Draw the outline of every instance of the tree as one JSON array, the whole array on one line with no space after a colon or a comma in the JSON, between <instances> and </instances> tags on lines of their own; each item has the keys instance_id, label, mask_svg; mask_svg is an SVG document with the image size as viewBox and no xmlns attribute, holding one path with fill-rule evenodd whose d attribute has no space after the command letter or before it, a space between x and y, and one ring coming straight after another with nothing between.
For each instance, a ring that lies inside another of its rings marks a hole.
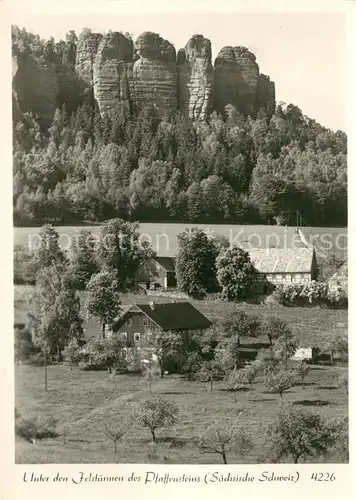
<instances>
[{"instance_id":1,"label":"tree","mask_svg":"<svg viewBox=\"0 0 356 500\"><path fill-rule=\"evenodd\" d=\"M210 383L210 391L214 390L213 389L213 382L219 380L223 379L224 375L224 367L216 360L209 361L204 361L200 367L198 373L197 371L197 376L201 383Z\"/></svg>"},{"instance_id":2,"label":"tree","mask_svg":"<svg viewBox=\"0 0 356 500\"><path fill-rule=\"evenodd\" d=\"M252 391L252 385L256 378L259 372L258 368L257 366L253 364L249 364L243 369L245 382L248 383L250 387L250 391Z\"/></svg>"},{"instance_id":3,"label":"tree","mask_svg":"<svg viewBox=\"0 0 356 500\"><path fill-rule=\"evenodd\" d=\"M229 389L230 390L235 392L235 402L237 399L236 395L236 391L237 391L241 389L245 386L246 380L244 370L240 370L235 369L228 371L224 379Z\"/></svg>"},{"instance_id":4,"label":"tree","mask_svg":"<svg viewBox=\"0 0 356 500\"><path fill-rule=\"evenodd\" d=\"M137 272L140 266L153 256L153 252L146 243L140 241L137 224L133 224L120 219L111 219L101 227L100 236L97 249L97 260L102 271L108 272L114 274L119 288L124 289L127 284L135 282Z\"/></svg>"},{"instance_id":5,"label":"tree","mask_svg":"<svg viewBox=\"0 0 356 500\"><path fill-rule=\"evenodd\" d=\"M226 339L232 342L236 342L237 347L240 347L241 338L246 337L250 337L254 338L258 335L259 327L259 321L257 317L252 315L249 315L237 309L235 309L232 313L227 316L219 325L221 329L224 341Z\"/></svg>"},{"instance_id":6,"label":"tree","mask_svg":"<svg viewBox=\"0 0 356 500\"><path fill-rule=\"evenodd\" d=\"M70 367L71 371L74 364L75 365L79 363L79 362L82 358L82 354L81 349L76 338L75 338L71 340L70 341L62 351L62 355L64 360L69 362Z\"/></svg>"},{"instance_id":7,"label":"tree","mask_svg":"<svg viewBox=\"0 0 356 500\"><path fill-rule=\"evenodd\" d=\"M87 286L88 298L87 296L86 307L89 316L96 316L100 319L102 327L102 337L105 338L105 332L106 326L111 327L114 321L118 316L121 310L121 303L119 291L120 287L116 273L104 271L92 276Z\"/></svg>"},{"instance_id":8,"label":"tree","mask_svg":"<svg viewBox=\"0 0 356 500\"><path fill-rule=\"evenodd\" d=\"M301 380L303 388L304 388L304 382L305 378L308 374L310 370L310 367L306 362L302 361L298 366L296 370L296 373L300 380Z\"/></svg>"},{"instance_id":9,"label":"tree","mask_svg":"<svg viewBox=\"0 0 356 500\"><path fill-rule=\"evenodd\" d=\"M156 442L156 431L157 429L172 425L177 422L178 409L176 405L160 397L156 396L151 399L141 401L138 406L135 417L138 424L150 430L153 442Z\"/></svg>"},{"instance_id":10,"label":"tree","mask_svg":"<svg viewBox=\"0 0 356 500\"><path fill-rule=\"evenodd\" d=\"M95 245L93 236L91 232L87 230L81 230L76 241L75 239L72 246L72 253L70 265L70 272L74 287L78 290L84 290L89 282L92 276L98 272L99 268L95 254Z\"/></svg>"},{"instance_id":11,"label":"tree","mask_svg":"<svg viewBox=\"0 0 356 500\"><path fill-rule=\"evenodd\" d=\"M44 354L45 363L48 355L55 355L59 358L62 351L69 341L74 338L80 338L83 332L82 327L82 320L80 316L80 302L75 290L70 287L70 279L63 264L57 264L39 270L37 274L37 286L31 298L31 310L33 317L32 325L34 329L34 344L39 346Z\"/></svg>"},{"instance_id":12,"label":"tree","mask_svg":"<svg viewBox=\"0 0 356 500\"><path fill-rule=\"evenodd\" d=\"M290 329L286 322L277 317L269 316L265 316L260 323L260 331L261 335L265 335L268 339L271 347L272 345L272 341L277 339L280 337L288 338L292 336Z\"/></svg>"},{"instance_id":13,"label":"tree","mask_svg":"<svg viewBox=\"0 0 356 500\"><path fill-rule=\"evenodd\" d=\"M275 421L268 429L268 436L271 441L271 446L272 450L276 455L277 460L283 457L292 457L295 464L302 458L313 457L317 457L326 453L334 444L338 439L338 426L336 422L328 423L324 421L320 415L303 412L297 409L291 404L281 403L278 409Z\"/></svg>"},{"instance_id":14,"label":"tree","mask_svg":"<svg viewBox=\"0 0 356 500\"><path fill-rule=\"evenodd\" d=\"M248 252L238 247L234 247L221 252L216 260L217 278L221 288L221 295L224 300L233 301L237 301L247 297L251 294L256 275L256 271L251 262Z\"/></svg>"},{"instance_id":15,"label":"tree","mask_svg":"<svg viewBox=\"0 0 356 500\"><path fill-rule=\"evenodd\" d=\"M217 287L215 261L217 256L217 249L213 240L208 237L202 229L195 228L193 229L187 229L182 233L178 235L178 242L179 246L176 261L176 271L178 288L185 292L190 296L196 298L203 298L207 293L216 291Z\"/></svg>"},{"instance_id":16,"label":"tree","mask_svg":"<svg viewBox=\"0 0 356 500\"><path fill-rule=\"evenodd\" d=\"M114 452L116 455L117 451L117 443L121 441L126 431L126 429L125 424L114 425L106 424L104 427L103 431L104 435L110 439L113 443L114 447Z\"/></svg>"},{"instance_id":17,"label":"tree","mask_svg":"<svg viewBox=\"0 0 356 500\"><path fill-rule=\"evenodd\" d=\"M298 341L296 337L292 333L288 333L288 329L286 329L284 334L278 337L275 343L271 349L275 356L281 363L284 362L284 366L287 371L288 368L288 361L295 353L297 349L298 345Z\"/></svg>"},{"instance_id":18,"label":"tree","mask_svg":"<svg viewBox=\"0 0 356 500\"><path fill-rule=\"evenodd\" d=\"M194 444L199 448L202 453L220 454L224 464L227 464L227 452L235 448L240 456L244 456L248 450L250 450L252 446L252 442L243 427L239 427L229 422L214 422L198 437L193 440Z\"/></svg>"},{"instance_id":19,"label":"tree","mask_svg":"<svg viewBox=\"0 0 356 500\"><path fill-rule=\"evenodd\" d=\"M334 331L326 337L322 347L323 351L330 353L330 359L331 363L334 363L334 357L336 353L340 354L340 355L348 353L348 337L347 333L342 332Z\"/></svg>"},{"instance_id":20,"label":"tree","mask_svg":"<svg viewBox=\"0 0 356 500\"><path fill-rule=\"evenodd\" d=\"M39 232L40 242L37 248L35 249L33 259L33 268L37 271L46 267L50 267L56 265L63 265L67 264L67 259L59 244L59 233L50 225L44 225Z\"/></svg>"},{"instance_id":21,"label":"tree","mask_svg":"<svg viewBox=\"0 0 356 500\"><path fill-rule=\"evenodd\" d=\"M279 393L281 398L283 397L283 393L290 388L296 385L298 378L297 374L295 372L282 369L279 369L273 372L269 372L265 377L265 385L271 392L275 393Z\"/></svg>"},{"instance_id":22,"label":"tree","mask_svg":"<svg viewBox=\"0 0 356 500\"><path fill-rule=\"evenodd\" d=\"M156 355L160 370L160 377L163 378L164 376L164 369L165 363L169 357L170 358L179 353L179 349L182 347L183 343L182 335L175 332L169 331L152 331L147 333L147 340L155 355Z\"/></svg>"},{"instance_id":23,"label":"tree","mask_svg":"<svg viewBox=\"0 0 356 500\"><path fill-rule=\"evenodd\" d=\"M150 394L152 394L152 386L155 381L156 381L158 376L160 375L154 367L150 366L146 366L148 367L145 367L142 374L143 378L143 381L148 385Z\"/></svg>"},{"instance_id":24,"label":"tree","mask_svg":"<svg viewBox=\"0 0 356 500\"><path fill-rule=\"evenodd\" d=\"M118 371L126 369L127 365L124 350L125 345L119 337L115 335L113 335L108 338L96 338L88 343L81 351L83 357L87 359L90 365L98 368L105 367L109 373L115 373Z\"/></svg>"}]
</instances>

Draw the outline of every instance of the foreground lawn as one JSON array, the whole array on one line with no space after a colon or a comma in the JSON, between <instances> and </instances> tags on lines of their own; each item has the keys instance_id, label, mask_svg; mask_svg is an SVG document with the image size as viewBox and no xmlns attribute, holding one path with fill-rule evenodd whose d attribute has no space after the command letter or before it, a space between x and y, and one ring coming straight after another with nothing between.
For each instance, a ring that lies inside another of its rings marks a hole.
<instances>
[{"instance_id":1,"label":"foreground lawn","mask_svg":"<svg viewBox=\"0 0 356 500\"><path fill-rule=\"evenodd\" d=\"M63 365L53 365L48 368L48 392L44 392L43 368L24 365L16 367L16 405L22 416L31 417L38 414L56 417L58 424L58 430L61 435L57 438L38 441L33 445L20 438L16 439L16 463L218 463L222 462L218 455L203 455L191 445L191 438L201 431L214 419L241 423L249 432L254 442L254 446L245 457L241 458L234 450L228 453L228 463L268 463L266 429L274 418L280 396L268 393L260 378L253 386L253 391L239 391L236 395L226 390L223 382L216 383L212 392L203 384L189 381L178 375L170 375L154 384L153 392L177 404L179 408L179 421L174 427L157 430L157 445L152 448L149 430L135 426L132 416L137 401L151 397L139 375L120 375L112 378L105 372L86 372ZM347 394L337 386L337 379L347 368L341 367L312 366L304 387L298 386L286 392L283 398L307 410L317 412L327 418L344 417L347 413ZM103 434L103 428L120 422L127 418L127 432L115 455L112 442ZM334 455L314 461L339 461Z\"/></svg>"}]
</instances>

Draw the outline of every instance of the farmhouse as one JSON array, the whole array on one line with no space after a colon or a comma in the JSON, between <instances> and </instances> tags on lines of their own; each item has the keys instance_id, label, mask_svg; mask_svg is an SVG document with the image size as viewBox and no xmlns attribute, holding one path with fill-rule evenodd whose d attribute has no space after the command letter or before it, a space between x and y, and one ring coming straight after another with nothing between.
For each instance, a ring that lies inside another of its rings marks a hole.
<instances>
[{"instance_id":1,"label":"farmhouse","mask_svg":"<svg viewBox=\"0 0 356 500\"><path fill-rule=\"evenodd\" d=\"M146 289L154 289L158 287L166 289L176 286L175 261L174 257L168 257L156 256L143 265L138 272L138 280Z\"/></svg>"},{"instance_id":2,"label":"farmhouse","mask_svg":"<svg viewBox=\"0 0 356 500\"><path fill-rule=\"evenodd\" d=\"M283 249L277 248L263 249L259 248L250 250L249 253L251 261L257 271L257 279L255 289L256 293L262 293L267 292L270 285L274 286L295 283L306 283L315 279L317 272L317 266L315 252L313 248L307 248Z\"/></svg>"},{"instance_id":3,"label":"farmhouse","mask_svg":"<svg viewBox=\"0 0 356 500\"><path fill-rule=\"evenodd\" d=\"M155 361L149 339L149 333L159 331L173 331L182 334L184 339L188 339L190 332L195 332L205 330L211 326L211 322L191 304L188 302L182 302L160 303L151 302L148 304L135 304L128 308L113 325L112 330L112 334L120 335L126 346L127 357L130 359L131 369L135 369L139 368L142 361L148 360Z\"/></svg>"}]
</instances>

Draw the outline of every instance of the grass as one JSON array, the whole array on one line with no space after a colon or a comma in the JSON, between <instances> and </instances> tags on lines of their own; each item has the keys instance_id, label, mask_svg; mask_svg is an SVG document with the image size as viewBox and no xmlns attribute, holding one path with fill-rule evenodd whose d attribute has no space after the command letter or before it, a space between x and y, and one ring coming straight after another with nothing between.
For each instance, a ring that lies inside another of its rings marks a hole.
<instances>
[{"instance_id":1,"label":"grass","mask_svg":"<svg viewBox=\"0 0 356 500\"><path fill-rule=\"evenodd\" d=\"M198 463L221 463L218 455L202 454L191 445L191 438L203 430L213 419L239 421L251 435L255 444L242 459L235 450L228 454L228 463L268 463L266 429L273 419L280 399L279 395L269 394L261 379L257 379L252 391L238 391L237 398L227 390L223 382L215 383L213 392L204 384L188 380L178 375L170 375L154 384L153 392L177 404L179 408L179 420L175 427L157 430L157 445L152 447L149 431L134 424L132 417L135 405L139 401L150 397L148 390L142 383L139 375L120 375L111 379L106 372L85 372L62 365L53 365L48 368L48 393L44 391L43 368L21 364L16 367L15 375L16 385L16 405L22 416L31 417L37 415L54 416L58 422L59 438L40 440L34 445L19 438L16 439L16 463L23 463ZM312 366L304 387L296 386L285 393L283 398L308 411L315 411L327 418L345 417L347 410L348 395L334 382L346 369L339 366ZM115 455L112 442L102 432L104 425L113 425L127 420L127 432ZM335 462L335 457L319 459L314 462L326 461ZM68 434L65 442L62 433Z\"/></svg>"}]
</instances>

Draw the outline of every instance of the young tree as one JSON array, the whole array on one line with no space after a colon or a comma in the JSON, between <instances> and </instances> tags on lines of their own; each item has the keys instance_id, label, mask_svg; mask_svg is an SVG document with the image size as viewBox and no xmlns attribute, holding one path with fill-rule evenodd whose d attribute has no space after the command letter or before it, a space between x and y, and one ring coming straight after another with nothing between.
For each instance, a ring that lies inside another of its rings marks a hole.
<instances>
[{"instance_id":1,"label":"young tree","mask_svg":"<svg viewBox=\"0 0 356 500\"><path fill-rule=\"evenodd\" d=\"M279 359L281 363L284 362L285 369L288 369L288 360L294 355L296 351L298 346L298 342L297 338L293 335L288 333L287 334L288 330L285 330L285 334L278 337L271 349L275 355L276 359Z\"/></svg>"},{"instance_id":2,"label":"young tree","mask_svg":"<svg viewBox=\"0 0 356 500\"><path fill-rule=\"evenodd\" d=\"M170 426L177 422L178 409L176 405L160 397L156 396L151 399L142 401L141 401L138 406L135 417L138 424L149 429L151 433L153 442L156 442L156 430L163 427Z\"/></svg>"},{"instance_id":3,"label":"young tree","mask_svg":"<svg viewBox=\"0 0 356 500\"><path fill-rule=\"evenodd\" d=\"M73 286L78 290L84 290L89 282L91 277L99 271L99 267L96 260L95 249L95 242L92 233L87 230L82 230L79 234L77 240L74 240L72 247L72 253L70 265L70 270Z\"/></svg>"},{"instance_id":4,"label":"young tree","mask_svg":"<svg viewBox=\"0 0 356 500\"><path fill-rule=\"evenodd\" d=\"M213 389L213 382L215 381L222 380L224 376L224 367L216 360L209 361L204 361L197 373L197 376L200 382L205 383L210 383L210 391L214 390Z\"/></svg>"},{"instance_id":5,"label":"young tree","mask_svg":"<svg viewBox=\"0 0 356 500\"><path fill-rule=\"evenodd\" d=\"M152 331L147 334L147 340L149 344L153 349L154 354L156 355L160 370L160 377L163 378L164 376L164 369L165 363L168 358L178 354L180 349L183 345L183 340L182 335L175 332L169 331Z\"/></svg>"},{"instance_id":6,"label":"young tree","mask_svg":"<svg viewBox=\"0 0 356 500\"><path fill-rule=\"evenodd\" d=\"M198 437L194 439L194 443L199 449L203 453L217 454L221 455L224 464L227 464L227 452L233 449L236 449L240 456L244 456L248 450L252 448L252 442L242 426L240 427L229 422L214 422Z\"/></svg>"},{"instance_id":7,"label":"young tree","mask_svg":"<svg viewBox=\"0 0 356 500\"><path fill-rule=\"evenodd\" d=\"M72 370L73 365L77 365L82 358L82 356L81 347L79 346L77 338L73 338L62 351L62 355L64 360L69 362L70 370Z\"/></svg>"},{"instance_id":8,"label":"young tree","mask_svg":"<svg viewBox=\"0 0 356 500\"><path fill-rule=\"evenodd\" d=\"M250 390L251 392L252 390L252 385L256 378L259 372L259 370L257 366L252 363L248 365L243 369L245 382L249 384Z\"/></svg>"},{"instance_id":9,"label":"young tree","mask_svg":"<svg viewBox=\"0 0 356 500\"><path fill-rule=\"evenodd\" d=\"M259 326L259 322L258 318L252 315L248 315L242 311L236 309L226 318L219 324L222 332L223 340L227 339L231 341L232 349L234 349L234 343L238 347L240 347L241 337L248 337L255 338L258 334Z\"/></svg>"},{"instance_id":10,"label":"young tree","mask_svg":"<svg viewBox=\"0 0 356 500\"><path fill-rule=\"evenodd\" d=\"M119 291L120 285L116 278L117 274L104 271L92 276L87 286L87 290L88 294L86 304L87 312L89 316L96 316L100 319L102 327L102 337L105 338L105 331L107 324L110 328L114 321L118 316L121 310L121 303Z\"/></svg>"},{"instance_id":11,"label":"young tree","mask_svg":"<svg viewBox=\"0 0 356 500\"><path fill-rule=\"evenodd\" d=\"M118 425L111 425L107 424L106 426L105 424L103 431L104 435L112 441L114 446L114 452L116 455L117 451L117 445L122 439L126 432L126 428L124 424Z\"/></svg>"},{"instance_id":12,"label":"young tree","mask_svg":"<svg viewBox=\"0 0 356 500\"><path fill-rule=\"evenodd\" d=\"M102 271L109 272L114 275L120 288L124 289L127 284L135 282L136 273L141 265L152 257L154 253L150 247L144 242L140 241L137 224L130 223L120 219L111 219L101 227L100 236L97 248L97 261Z\"/></svg>"},{"instance_id":13,"label":"young tree","mask_svg":"<svg viewBox=\"0 0 356 500\"><path fill-rule=\"evenodd\" d=\"M152 386L157 379L160 375L160 374L154 367L150 366L146 367L145 367L142 374L143 380L147 385L149 389L150 394L152 394Z\"/></svg>"},{"instance_id":14,"label":"young tree","mask_svg":"<svg viewBox=\"0 0 356 500\"><path fill-rule=\"evenodd\" d=\"M331 363L334 363L334 358L336 353L340 354L340 355L348 353L348 337L347 333L334 331L330 334L327 337L322 348L324 352L330 353L330 359Z\"/></svg>"},{"instance_id":15,"label":"young tree","mask_svg":"<svg viewBox=\"0 0 356 500\"><path fill-rule=\"evenodd\" d=\"M244 370L240 370L234 369L228 372L225 376L225 381L229 389L229 390L234 391L235 397L235 401L237 401L237 397L236 392L237 391L241 389L245 386L246 380Z\"/></svg>"},{"instance_id":16,"label":"young tree","mask_svg":"<svg viewBox=\"0 0 356 500\"><path fill-rule=\"evenodd\" d=\"M303 388L305 387L304 384L305 379L308 374L310 371L310 366L304 361L302 361L302 362L298 364L298 366L296 370L296 373L299 378L301 381Z\"/></svg>"},{"instance_id":17,"label":"young tree","mask_svg":"<svg viewBox=\"0 0 356 500\"><path fill-rule=\"evenodd\" d=\"M269 316L265 316L260 323L260 334L267 336L271 347L272 345L272 341L277 339L281 337L286 338L290 338L292 335L291 331L288 325L284 321L277 317Z\"/></svg>"},{"instance_id":18,"label":"young tree","mask_svg":"<svg viewBox=\"0 0 356 500\"><path fill-rule=\"evenodd\" d=\"M272 372L268 373L265 378L265 385L271 392L275 393L279 393L281 398L283 397L283 393L287 390L296 385L298 378L297 374L295 372L282 369Z\"/></svg>"},{"instance_id":19,"label":"young tree","mask_svg":"<svg viewBox=\"0 0 356 500\"><path fill-rule=\"evenodd\" d=\"M338 426L336 422L330 424L325 422L320 415L303 412L297 409L291 404L281 403L278 409L275 421L269 428L268 435L271 441L271 447L278 459L291 456L295 464L302 458L315 457L325 454L334 444L338 438Z\"/></svg>"},{"instance_id":20,"label":"young tree","mask_svg":"<svg viewBox=\"0 0 356 500\"><path fill-rule=\"evenodd\" d=\"M178 235L179 246L176 261L176 265L177 283L179 288L190 296L196 298L203 298L207 293L217 291L216 271L215 262L218 252L213 240L208 237L203 230L196 228L192 229L187 229L182 233Z\"/></svg>"},{"instance_id":21,"label":"young tree","mask_svg":"<svg viewBox=\"0 0 356 500\"><path fill-rule=\"evenodd\" d=\"M256 275L256 271L250 260L249 253L239 247L233 247L233 248L222 251L216 259L217 279L221 288L221 295L224 300L233 301L237 301L245 298L251 295Z\"/></svg>"}]
</instances>

